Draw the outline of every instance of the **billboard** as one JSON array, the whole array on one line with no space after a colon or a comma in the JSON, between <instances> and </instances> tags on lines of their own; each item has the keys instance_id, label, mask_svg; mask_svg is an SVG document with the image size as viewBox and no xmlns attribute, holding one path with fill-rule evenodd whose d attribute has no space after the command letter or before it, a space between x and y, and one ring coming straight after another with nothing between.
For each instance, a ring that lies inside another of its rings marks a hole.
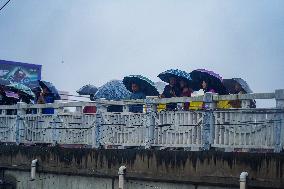
<instances>
[{"instance_id":1,"label":"billboard","mask_svg":"<svg viewBox=\"0 0 284 189\"><path fill-rule=\"evenodd\" d=\"M12 82L15 82L24 84L32 88L33 87L37 86L37 81L41 79L41 65L39 65L24 63L9 61L4 60L0 60L0 78L6 79Z\"/></svg>"}]
</instances>

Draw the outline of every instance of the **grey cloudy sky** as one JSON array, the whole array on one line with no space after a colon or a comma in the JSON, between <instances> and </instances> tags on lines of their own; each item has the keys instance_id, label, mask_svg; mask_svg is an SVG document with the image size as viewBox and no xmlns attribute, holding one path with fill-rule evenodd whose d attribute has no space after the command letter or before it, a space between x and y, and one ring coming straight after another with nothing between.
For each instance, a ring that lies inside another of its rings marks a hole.
<instances>
[{"instance_id":1,"label":"grey cloudy sky","mask_svg":"<svg viewBox=\"0 0 284 189\"><path fill-rule=\"evenodd\" d=\"M147 76L154 81L158 81L157 75L164 70L171 68L177 68L189 71L199 68L206 68L220 73L224 78L241 77L247 80L253 90L257 92L271 92L278 88L284 88L284 0L210 0L206 1L192 0L49 0L12 0L0 13L0 59L18 61L43 65L43 79L51 81L59 88L74 93L81 85L89 83L99 86L112 79L120 79L129 74L141 74ZM0 0L0 6L6 2L6 0Z\"/></svg>"}]
</instances>

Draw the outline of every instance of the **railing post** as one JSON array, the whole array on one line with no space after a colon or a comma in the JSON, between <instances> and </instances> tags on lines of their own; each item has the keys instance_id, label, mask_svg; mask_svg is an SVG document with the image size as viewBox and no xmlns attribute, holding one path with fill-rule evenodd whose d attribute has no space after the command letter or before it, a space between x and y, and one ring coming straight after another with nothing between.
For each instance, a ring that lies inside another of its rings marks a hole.
<instances>
[{"instance_id":1,"label":"railing post","mask_svg":"<svg viewBox=\"0 0 284 189\"><path fill-rule=\"evenodd\" d=\"M279 112L277 116L278 121L276 122L275 135L275 147L274 151L277 152L279 152L284 149L284 116L282 111L284 111L284 89L279 89L275 91L276 108L279 109L283 110Z\"/></svg>"},{"instance_id":2,"label":"railing post","mask_svg":"<svg viewBox=\"0 0 284 189\"><path fill-rule=\"evenodd\" d=\"M130 105L127 104L123 105L123 112L129 112L129 106Z\"/></svg>"},{"instance_id":3,"label":"railing post","mask_svg":"<svg viewBox=\"0 0 284 189\"><path fill-rule=\"evenodd\" d=\"M54 109L54 114L62 114L64 112L64 108L63 107L59 107ZM55 100L54 104L57 105L62 101L60 100Z\"/></svg>"},{"instance_id":4,"label":"railing post","mask_svg":"<svg viewBox=\"0 0 284 189\"><path fill-rule=\"evenodd\" d=\"M275 91L276 108L283 109L284 109L284 89L279 89Z\"/></svg>"},{"instance_id":5,"label":"railing post","mask_svg":"<svg viewBox=\"0 0 284 189\"><path fill-rule=\"evenodd\" d=\"M155 123L155 116L157 111L157 107L156 104L153 103L151 98L146 98L146 120L145 124L146 129L145 142L145 148L148 149L152 147L150 146L154 143L154 139Z\"/></svg>"},{"instance_id":6,"label":"railing post","mask_svg":"<svg viewBox=\"0 0 284 189\"><path fill-rule=\"evenodd\" d=\"M92 129L92 136L93 140L92 145L93 148L98 148L100 147L102 142L101 140L102 138L101 133L101 129L103 122L103 113L106 112L107 112L107 108L102 104L96 104L97 109L95 121L95 125Z\"/></svg>"},{"instance_id":7,"label":"railing post","mask_svg":"<svg viewBox=\"0 0 284 189\"><path fill-rule=\"evenodd\" d=\"M23 115L27 114L26 113L25 110L22 106L26 104L27 103L22 102L18 102L17 105L17 110L16 127L16 144L19 145L22 141L23 136L24 138L23 134L24 136Z\"/></svg>"},{"instance_id":8,"label":"railing post","mask_svg":"<svg viewBox=\"0 0 284 189\"><path fill-rule=\"evenodd\" d=\"M216 108L216 104L213 100L213 93L205 93L204 96L203 100L205 109L204 111L203 124L202 137L202 141L203 149L205 150L209 150L214 141L215 132L214 121L214 109Z\"/></svg>"},{"instance_id":9,"label":"railing post","mask_svg":"<svg viewBox=\"0 0 284 189\"><path fill-rule=\"evenodd\" d=\"M55 145L58 143L60 135L59 137L59 127L56 125L58 124L62 121L60 119L57 115L53 115L52 124L51 122L52 130L52 134L51 132L52 136L52 144Z\"/></svg>"}]
</instances>

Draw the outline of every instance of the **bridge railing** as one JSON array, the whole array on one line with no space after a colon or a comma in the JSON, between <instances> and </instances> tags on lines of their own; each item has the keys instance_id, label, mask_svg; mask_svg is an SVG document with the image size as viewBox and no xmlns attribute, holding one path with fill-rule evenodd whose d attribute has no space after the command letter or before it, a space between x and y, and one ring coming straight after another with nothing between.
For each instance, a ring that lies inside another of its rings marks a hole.
<instances>
[{"instance_id":1,"label":"bridge railing","mask_svg":"<svg viewBox=\"0 0 284 189\"><path fill-rule=\"evenodd\" d=\"M88 146L96 148L102 147L109 148L122 148L133 147L150 148L150 147L162 149L169 148L183 148L189 150L204 150L212 148L210 147L218 148L228 151L244 150L251 151L257 150L263 151L267 150L277 152L283 150L284 138L284 127L283 123L284 115L284 90L277 90L273 93L264 93L237 95L229 95L219 96L211 93L207 93L203 96L195 97L186 97L165 99L153 98L150 97L145 100L119 101L114 101L100 100L93 102L58 102L51 104L42 104L30 105L22 103L10 106L0 106L0 141L4 143L31 144L42 144L79 145ZM183 103L185 102L201 102L204 104L201 109L185 111L179 109L175 111L161 111L157 109L159 104L176 103ZM276 107L272 108L250 108L249 103L253 99L276 99ZM227 101L240 99L242 108L236 109L221 109L216 106L219 101ZM144 105L144 113L135 113L129 112L129 106L134 104L140 104ZM123 106L123 112L107 112L107 106L116 105ZM82 113L85 106L97 106L97 112L92 114ZM54 114L42 114L44 108L54 108ZM72 112L67 111L71 106L76 110Z\"/></svg>"}]
</instances>

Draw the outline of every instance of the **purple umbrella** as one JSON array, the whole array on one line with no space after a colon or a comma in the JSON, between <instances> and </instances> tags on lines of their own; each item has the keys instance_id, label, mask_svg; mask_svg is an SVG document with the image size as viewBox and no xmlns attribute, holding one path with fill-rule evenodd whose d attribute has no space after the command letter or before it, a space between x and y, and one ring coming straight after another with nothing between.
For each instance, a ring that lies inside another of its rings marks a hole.
<instances>
[{"instance_id":1,"label":"purple umbrella","mask_svg":"<svg viewBox=\"0 0 284 189\"><path fill-rule=\"evenodd\" d=\"M218 79L222 82L222 77L218 74L212 71L204 69L197 69L192 72L196 72L195 71L210 75Z\"/></svg>"},{"instance_id":2,"label":"purple umbrella","mask_svg":"<svg viewBox=\"0 0 284 189\"><path fill-rule=\"evenodd\" d=\"M216 92L220 94L227 94L227 93L226 89L222 83L222 77L218 74L212 71L204 69L197 69L193 71L190 74L193 80L194 80L199 83L200 83L200 86L199 86L201 89L201 83L202 81L206 81L210 82L211 87L213 87Z\"/></svg>"}]
</instances>

